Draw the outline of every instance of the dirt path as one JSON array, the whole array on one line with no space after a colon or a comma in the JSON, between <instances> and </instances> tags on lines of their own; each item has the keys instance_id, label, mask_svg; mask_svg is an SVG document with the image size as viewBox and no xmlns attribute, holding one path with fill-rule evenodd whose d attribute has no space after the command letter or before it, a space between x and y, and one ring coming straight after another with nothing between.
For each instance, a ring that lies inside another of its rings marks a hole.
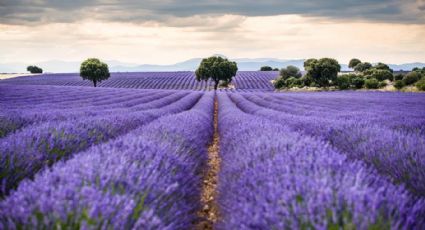
<instances>
[{"instance_id":1,"label":"dirt path","mask_svg":"<svg viewBox=\"0 0 425 230\"><path fill-rule=\"evenodd\" d=\"M213 139L212 143L208 146L208 168L204 176L203 181L203 185L201 197L202 210L198 212L199 218L204 219L197 224L195 229L213 229L213 225L218 220L219 214L218 206L216 202L217 194L217 190L218 174L220 166L219 149L218 119L218 104L217 99L215 99L214 106L214 132Z\"/></svg>"}]
</instances>

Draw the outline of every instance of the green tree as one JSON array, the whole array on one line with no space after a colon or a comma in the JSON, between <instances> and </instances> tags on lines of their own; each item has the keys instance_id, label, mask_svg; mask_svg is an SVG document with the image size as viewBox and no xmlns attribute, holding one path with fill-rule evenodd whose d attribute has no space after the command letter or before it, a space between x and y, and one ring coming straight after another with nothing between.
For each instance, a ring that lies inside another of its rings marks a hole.
<instances>
[{"instance_id":1,"label":"green tree","mask_svg":"<svg viewBox=\"0 0 425 230\"><path fill-rule=\"evenodd\" d=\"M375 69L382 70L386 70L391 72L392 74L393 72L393 70L386 64L380 62L378 63L374 66L372 67Z\"/></svg>"},{"instance_id":2,"label":"green tree","mask_svg":"<svg viewBox=\"0 0 425 230\"><path fill-rule=\"evenodd\" d=\"M360 77L356 77L351 79L351 83L353 86L353 87L357 89L361 89L363 87L365 82L364 78Z\"/></svg>"},{"instance_id":3,"label":"green tree","mask_svg":"<svg viewBox=\"0 0 425 230\"><path fill-rule=\"evenodd\" d=\"M295 66L290 65L285 68L282 68L280 71L280 77L281 77L286 80L287 79L291 77L298 78L300 78L302 75L300 71L300 69Z\"/></svg>"},{"instance_id":4,"label":"green tree","mask_svg":"<svg viewBox=\"0 0 425 230\"><path fill-rule=\"evenodd\" d=\"M422 79L418 81L415 85L419 90L424 91L425 91L425 78L423 77Z\"/></svg>"},{"instance_id":5,"label":"green tree","mask_svg":"<svg viewBox=\"0 0 425 230\"><path fill-rule=\"evenodd\" d=\"M344 90L349 88L350 86L350 78L347 76L343 75L338 77L336 82L339 89Z\"/></svg>"},{"instance_id":6,"label":"green tree","mask_svg":"<svg viewBox=\"0 0 425 230\"><path fill-rule=\"evenodd\" d=\"M374 78L370 78L370 79L365 80L365 85L367 89L377 89L379 85L379 81L378 80Z\"/></svg>"},{"instance_id":7,"label":"green tree","mask_svg":"<svg viewBox=\"0 0 425 230\"><path fill-rule=\"evenodd\" d=\"M379 69L371 68L373 69L366 70L365 73L366 75L370 75L372 77L370 78L375 78L379 81L388 80L393 80L393 74L389 70L383 69Z\"/></svg>"},{"instance_id":8,"label":"green tree","mask_svg":"<svg viewBox=\"0 0 425 230\"><path fill-rule=\"evenodd\" d=\"M80 67L80 76L85 80L89 80L93 82L95 88L97 85L97 83L107 79L110 77L109 69L107 64L100 61L99 59L95 58L89 58L82 63Z\"/></svg>"},{"instance_id":9,"label":"green tree","mask_svg":"<svg viewBox=\"0 0 425 230\"><path fill-rule=\"evenodd\" d=\"M338 62L334 59L330 58L323 58L318 60L316 59L309 59L305 61L304 66L304 67L307 72L307 76L311 78L313 82L322 87L328 87L330 84L330 82L335 82L336 80L341 67Z\"/></svg>"},{"instance_id":10,"label":"green tree","mask_svg":"<svg viewBox=\"0 0 425 230\"><path fill-rule=\"evenodd\" d=\"M214 85L214 90L217 90L218 85L220 81L225 81L226 83L230 83L232 79L236 74L238 69L236 62L232 62L225 58L217 56L211 56L213 57L206 58L201 61L200 65L196 71L196 80L200 81L203 80L207 81L209 79L213 80L215 84Z\"/></svg>"},{"instance_id":11,"label":"green tree","mask_svg":"<svg viewBox=\"0 0 425 230\"><path fill-rule=\"evenodd\" d=\"M262 66L260 69L260 71L271 71L274 69L272 67L268 66Z\"/></svg>"},{"instance_id":12,"label":"green tree","mask_svg":"<svg viewBox=\"0 0 425 230\"><path fill-rule=\"evenodd\" d=\"M413 72L410 72L403 77L403 81L405 85L410 85L420 80L422 76L421 76L420 72L416 71L411 71Z\"/></svg>"},{"instance_id":13,"label":"green tree","mask_svg":"<svg viewBox=\"0 0 425 230\"><path fill-rule=\"evenodd\" d=\"M399 90L403 88L405 85L403 81L401 80L396 80L394 84L394 87Z\"/></svg>"},{"instance_id":14,"label":"green tree","mask_svg":"<svg viewBox=\"0 0 425 230\"><path fill-rule=\"evenodd\" d=\"M373 67L372 66L369 62L363 62L365 63L360 63L355 66L354 69L357 72L364 72L369 69Z\"/></svg>"},{"instance_id":15,"label":"green tree","mask_svg":"<svg viewBox=\"0 0 425 230\"><path fill-rule=\"evenodd\" d=\"M31 73L41 73L43 72L42 68L40 68L36 66L28 66L27 68L27 72L28 71Z\"/></svg>"},{"instance_id":16,"label":"green tree","mask_svg":"<svg viewBox=\"0 0 425 230\"><path fill-rule=\"evenodd\" d=\"M358 59L356 58L354 58L350 60L349 63L348 67L351 68L353 68L362 62Z\"/></svg>"}]
</instances>

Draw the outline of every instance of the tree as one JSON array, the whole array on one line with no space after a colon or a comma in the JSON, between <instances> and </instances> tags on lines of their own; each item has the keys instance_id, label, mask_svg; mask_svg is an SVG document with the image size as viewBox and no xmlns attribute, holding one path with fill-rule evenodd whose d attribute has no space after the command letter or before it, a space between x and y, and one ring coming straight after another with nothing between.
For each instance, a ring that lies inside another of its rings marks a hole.
<instances>
[{"instance_id":1,"label":"tree","mask_svg":"<svg viewBox=\"0 0 425 230\"><path fill-rule=\"evenodd\" d=\"M357 72L363 72L373 67L372 66L369 62L363 62L365 63L360 63L355 66L354 69Z\"/></svg>"},{"instance_id":2,"label":"tree","mask_svg":"<svg viewBox=\"0 0 425 230\"><path fill-rule=\"evenodd\" d=\"M387 80L387 79L392 81L393 79L393 74L389 70L383 69L377 69L373 68L366 71L365 70L365 74L369 75L373 78L375 78L379 81Z\"/></svg>"},{"instance_id":3,"label":"tree","mask_svg":"<svg viewBox=\"0 0 425 230\"><path fill-rule=\"evenodd\" d=\"M89 58L82 63L80 67L80 76L85 80L89 80L93 82L95 88L97 86L97 82L101 83L100 82L109 78L110 76L109 70L107 64L100 61L99 59L95 58Z\"/></svg>"},{"instance_id":4,"label":"tree","mask_svg":"<svg viewBox=\"0 0 425 230\"><path fill-rule=\"evenodd\" d=\"M382 70L386 70L391 72L392 74L393 72L393 70L387 65L383 63L380 62L378 63L374 66L372 67L375 69Z\"/></svg>"},{"instance_id":5,"label":"tree","mask_svg":"<svg viewBox=\"0 0 425 230\"><path fill-rule=\"evenodd\" d=\"M361 77L356 77L351 79L351 84L352 84L354 88L359 89L360 89L364 86L365 80Z\"/></svg>"},{"instance_id":6,"label":"tree","mask_svg":"<svg viewBox=\"0 0 425 230\"><path fill-rule=\"evenodd\" d=\"M419 90L424 91L425 91L425 78L422 78L422 79L418 81L415 85Z\"/></svg>"},{"instance_id":7,"label":"tree","mask_svg":"<svg viewBox=\"0 0 425 230\"><path fill-rule=\"evenodd\" d=\"M362 62L358 59L356 58L354 58L350 60L349 63L348 67L351 68L353 68Z\"/></svg>"},{"instance_id":8,"label":"tree","mask_svg":"<svg viewBox=\"0 0 425 230\"><path fill-rule=\"evenodd\" d=\"M260 69L260 71L271 71L274 69L272 67L268 66L262 66Z\"/></svg>"},{"instance_id":9,"label":"tree","mask_svg":"<svg viewBox=\"0 0 425 230\"><path fill-rule=\"evenodd\" d=\"M298 78L300 78L302 75L299 69L295 66L290 65L280 70L280 77L284 78L282 79L287 79L291 77Z\"/></svg>"},{"instance_id":10,"label":"tree","mask_svg":"<svg viewBox=\"0 0 425 230\"><path fill-rule=\"evenodd\" d=\"M405 85L410 85L414 83L415 83L420 80L422 76L421 76L420 72L415 71L411 71L413 72L410 72L403 77L403 80L402 80Z\"/></svg>"},{"instance_id":11,"label":"tree","mask_svg":"<svg viewBox=\"0 0 425 230\"><path fill-rule=\"evenodd\" d=\"M370 78L370 79L365 80L365 85L367 89L377 89L379 85L379 81L378 80L374 78Z\"/></svg>"},{"instance_id":12,"label":"tree","mask_svg":"<svg viewBox=\"0 0 425 230\"><path fill-rule=\"evenodd\" d=\"M230 83L232 79L236 74L238 69L236 62L229 61L227 58L223 58L218 56L213 56L208 58L204 58L201 62L198 68L195 73L197 81L212 79L214 82L214 90L217 90L218 85L220 81L225 81L226 83Z\"/></svg>"},{"instance_id":13,"label":"tree","mask_svg":"<svg viewBox=\"0 0 425 230\"><path fill-rule=\"evenodd\" d=\"M36 66L29 66L27 67L27 71L29 71L31 73L42 73L43 71L42 69Z\"/></svg>"},{"instance_id":14,"label":"tree","mask_svg":"<svg viewBox=\"0 0 425 230\"><path fill-rule=\"evenodd\" d=\"M403 88L405 85L403 81L401 80L396 80L394 84L394 87L399 90Z\"/></svg>"},{"instance_id":15,"label":"tree","mask_svg":"<svg viewBox=\"0 0 425 230\"><path fill-rule=\"evenodd\" d=\"M350 86L350 78L347 76L343 75L339 77L338 77L336 82L339 89L344 90L344 89L348 89Z\"/></svg>"},{"instance_id":16,"label":"tree","mask_svg":"<svg viewBox=\"0 0 425 230\"><path fill-rule=\"evenodd\" d=\"M338 62L334 59L330 58L323 58L318 60L316 59L309 59L305 61L304 66L304 67L307 72L307 76L311 78L314 83L321 87L328 87L330 84L330 82L335 82L336 80L341 67Z\"/></svg>"}]
</instances>

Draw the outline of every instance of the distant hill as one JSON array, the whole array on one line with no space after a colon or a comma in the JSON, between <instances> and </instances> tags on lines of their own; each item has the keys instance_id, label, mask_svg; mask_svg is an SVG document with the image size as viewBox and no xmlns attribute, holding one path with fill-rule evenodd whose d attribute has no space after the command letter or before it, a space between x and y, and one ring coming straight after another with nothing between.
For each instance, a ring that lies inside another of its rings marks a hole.
<instances>
[{"instance_id":1,"label":"distant hill","mask_svg":"<svg viewBox=\"0 0 425 230\"><path fill-rule=\"evenodd\" d=\"M202 60L201 58L194 58L179 63L168 65L161 65L143 64L129 63L111 60L107 61L111 72L130 72L153 71L194 71ZM12 63L0 63L0 73L19 73L26 72L26 67L29 65L36 65L43 68L44 72L64 73L65 72L78 72L79 70L80 62L65 61L57 60L53 60L36 63L22 63L18 62ZM303 70L304 59L288 60L272 58L237 58L239 59L231 59L237 62L239 70L244 71L252 71L259 70L261 66L270 66L274 68L282 68L290 65L294 65ZM403 70L410 70L415 67L425 67L425 63L415 62L416 63L394 64L390 64L389 66L396 71ZM341 64L343 72L344 71L350 70L346 64Z\"/></svg>"}]
</instances>

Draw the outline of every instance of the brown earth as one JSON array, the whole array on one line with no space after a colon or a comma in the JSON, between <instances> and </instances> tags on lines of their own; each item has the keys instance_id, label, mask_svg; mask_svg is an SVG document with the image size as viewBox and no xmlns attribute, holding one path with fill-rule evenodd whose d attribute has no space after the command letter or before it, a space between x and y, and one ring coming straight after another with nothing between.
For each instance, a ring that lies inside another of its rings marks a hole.
<instances>
[{"instance_id":1,"label":"brown earth","mask_svg":"<svg viewBox=\"0 0 425 230\"><path fill-rule=\"evenodd\" d=\"M215 99L214 106L214 132L213 139L211 143L208 148L208 167L204 174L202 191L201 198L202 209L198 212L198 216L201 220L198 224L197 222L195 229L199 230L208 229L213 229L215 224L219 217L219 213L218 206L216 202L217 195L217 191L218 173L220 168L219 145L218 122L218 104L217 99Z\"/></svg>"}]
</instances>

